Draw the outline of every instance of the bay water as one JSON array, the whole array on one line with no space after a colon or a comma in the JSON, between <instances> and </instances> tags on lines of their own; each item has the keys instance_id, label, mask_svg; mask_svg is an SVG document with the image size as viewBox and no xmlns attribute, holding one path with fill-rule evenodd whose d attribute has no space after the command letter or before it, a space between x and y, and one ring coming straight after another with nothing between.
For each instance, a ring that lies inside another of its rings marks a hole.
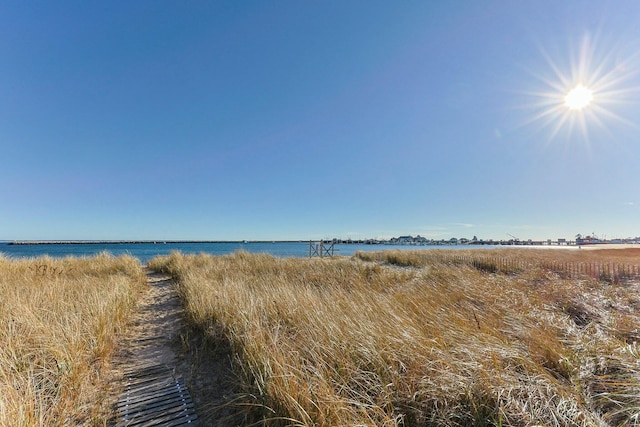
<instances>
[{"instance_id":1,"label":"bay water","mask_svg":"<svg viewBox=\"0 0 640 427\"><path fill-rule=\"evenodd\" d=\"M107 252L115 256L126 254L136 257L144 264L156 256L167 255L174 251L178 251L185 254L192 254L205 253L215 255L223 255L242 250L252 253L266 253L278 257L309 257L309 241L284 242L276 241L274 242L203 242L180 243L172 242L118 243L72 243L56 244L12 245L7 242L0 242L0 254L9 258L33 258L47 255L53 257L86 257L95 255L102 252ZM349 256L354 254L358 251L372 251L393 250L397 249L408 250L437 248L448 249L470 249L470 246L432 246L365 244L334 244L334 255Z\"/></svg>"}]
</instances>

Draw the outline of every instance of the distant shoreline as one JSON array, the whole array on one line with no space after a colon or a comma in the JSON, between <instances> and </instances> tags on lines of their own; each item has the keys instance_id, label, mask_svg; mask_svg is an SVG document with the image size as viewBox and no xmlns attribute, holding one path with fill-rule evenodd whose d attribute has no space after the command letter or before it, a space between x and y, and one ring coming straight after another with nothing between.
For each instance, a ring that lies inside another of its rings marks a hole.
<instances>
[{"instance_id":1,"label":"distant shoreline","mask_svg":"<svg viewBox=\"0 0 640 427\"><path fill-rule=\"evenodd\" d=\"M200 240L117 240L119 241L107 240L102 241L100 240L45 240L43 241L8 241L7 245L19 245L23 246L30 245L69 245L80 244L84 245L88 244L97 245L110 245L133 244L207 244L230 243L236 244L249 243L294 243L309 242L306 240L280 240L276 241L272 240L259 241L237 240L232 241L212 240L208 240L204 241Z\"/></svg>"}]
</instances>

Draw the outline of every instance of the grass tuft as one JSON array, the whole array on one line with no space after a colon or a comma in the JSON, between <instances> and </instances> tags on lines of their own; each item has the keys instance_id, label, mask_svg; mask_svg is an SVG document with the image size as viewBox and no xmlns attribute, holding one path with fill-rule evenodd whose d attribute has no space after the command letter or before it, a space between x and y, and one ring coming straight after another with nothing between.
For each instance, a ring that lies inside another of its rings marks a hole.
<instances>
[{"instance_id":1,"label":"grass tuft","mask_svg":"<svg viewBox=\"0 0 640 427\"><path fill-rule=\"evenodd\" d=\"M47 257L23 260L11 260L0 256L0 375L0 425L50 426L55 425L105 425L112 409L105 406L104 399L107 386L103 373L115 348L117 336L121 332L146 280L139 262L134 258L126 256L115 258L104 253L92 258L76 258L54 259Z\"/></svg>"}]
</instances>

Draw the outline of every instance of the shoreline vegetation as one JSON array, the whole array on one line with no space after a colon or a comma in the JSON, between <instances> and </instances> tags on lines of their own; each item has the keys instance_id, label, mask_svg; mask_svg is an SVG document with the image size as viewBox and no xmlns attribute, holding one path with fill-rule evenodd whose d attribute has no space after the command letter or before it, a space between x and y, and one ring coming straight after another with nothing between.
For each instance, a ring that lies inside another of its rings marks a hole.
<instances>
[{"instance_id":1,"label":"shoreline vegetation","mask_svg":"<svg viewBox=\"0 0 640 427\"><path fill-rule=\"evenodd\" d=\"M197 355L198 367L212 367L232 364L226 402L196 408L203 425L324 426L350 425L375 426L607 426L640 425L640 246L629 249L569 250L550 251L545 249L389 250L326 258L283 258L240 251L224 256L172 254L153 258L146 267L173 277L190 328L184 350ZM110 364L147 282L141 263L131 256L114 257L105 253L89 258L62 258L0 259L0 425L110 425L114 416L108 400ZM191 370L207 376L206 368Z\"/></svg>"},{"instance_id":2,"label":"shoreline vegetation","mask_svg":"<svg viewBox=\"0 0 640 427\"><path fill-rule=\"evenodd\" d=\"M307 426L363 425L390 426L516 426L547 425L602 426L637 425L640 421L640 335L639 250L591 251L504 250L359 252L353 257L290 259L240 252L223 256L173 254L155 258L148 267L173 275L194 332L202 335L210 348L229 348L236 377L235 394L223 410L232 425ZM579 265L623 265L621 276L581 273ZM205 346L194 351L207 355Z\"/></svg>"},{"instance_id":3,"label":"shoreline vegetation","mask_svg":"<svg viewBox=\"0 0 640 427\"><path fill-rule=\"evenodd\" d=\"M56 259L48 257L25 259L10 259L0 256L0 426L106 425L113 412L108 403L109 375L111 360L121 335L135 307L139 296L146 286L146 277L138 259L128 256L113 257L105 253L89 258L70 258Z\"/></svg>"}]
</instances>

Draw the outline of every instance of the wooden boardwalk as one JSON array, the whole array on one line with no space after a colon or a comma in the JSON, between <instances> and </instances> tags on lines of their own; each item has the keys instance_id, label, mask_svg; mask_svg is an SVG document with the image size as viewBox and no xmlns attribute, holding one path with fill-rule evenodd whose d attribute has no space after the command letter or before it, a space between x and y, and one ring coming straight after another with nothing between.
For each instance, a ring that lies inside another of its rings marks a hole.
<instances>
[{"instance_id":1,"label":"wooden boardwalk","mask_svg":"<svg viewBox=\"0 0 640 427\"><path fill-rule=\"evenodd\" d=\"M183 327L182 308L177 292L169 277L147 272L149 287L141 299L138 312L133 316L129 335L124 341L120 355L120 364L124 372L120 389L120 394L115 404L115 427L182 426L193 426L201 423L196 414L195 404L183 379L189 374L177 356L176 339L180 336Z\"/></svg>"},{"instance_id":2,"label":"wooden boardwalk","mask_svg":"<svg viewBox=\"0 0 640 427\"><path fill-rule=\"evenodd\" d=\"M127 382L125 391L117 404L118 421L116 427L123 427L128 426L135 427L158 426L194 426L198 424L193 402L186 387L180 378L175 378L172 372L167 366L159 365L149 365L124 374Z\"/></svg>"}]
</instances>

